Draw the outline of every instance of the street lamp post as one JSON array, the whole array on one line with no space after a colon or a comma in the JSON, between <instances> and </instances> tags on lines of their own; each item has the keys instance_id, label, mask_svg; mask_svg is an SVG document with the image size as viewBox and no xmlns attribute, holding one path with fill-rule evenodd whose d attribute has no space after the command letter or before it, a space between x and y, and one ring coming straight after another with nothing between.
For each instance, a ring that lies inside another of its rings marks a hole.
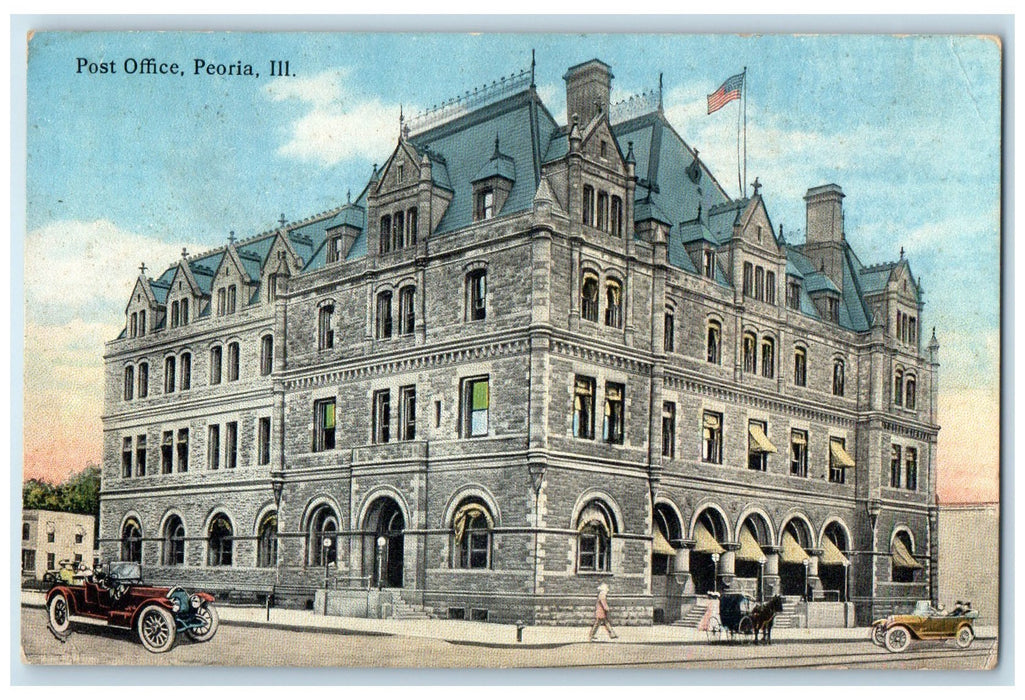
<instances>
[{"instance_id":1,"label":"street lamp post","mask_svg":"<svg viewBox=\"0 0 1025 700\"><path fill-rule=\"evenodd\" d=\"M322 540L322 559L324 563L324 599L323 614L327 616L329 577L329 565L328 552L332 544L332 539L328 536L324 536Z\"/></svg>"},{"instance_id":2,"label":"street lamp post","mask_svg":"<svg viewBox=\"0 0 1025 700\"><path fill-rule=\"evenodd\" d=\"M713 579L713 591L718 593L718 563L720 559L720 555L717 553L712 553L711 556L713 563L714 568Z\"/></svg>"},{"instance_id":3,"label":"street lamp post","mask_svg":"<svg viewBox=\"0 0 1025 700\"><path fill-rule=\"evenodd\" d=\"M808 590L810 559L804 559L803 563L805 575L804 576L804 590L805 600L810 603L810 596Z\"/></svg>"},{"instance_id":4,"label":"street lamp post","mask_svg":"<svg viewBox=\"0 0 1025 700\"><path fill-rule=\"evenodd\" d=\"M387 545L387 539L382 535L377 538L377 548L378 552L377 561L377 568L378 572L377 579L378 589L381 590L383 586L383 580L384 574L383 567L385 546Z\"/></svg>"},{"instance_id":5,"label":"street lamp post","mask_svg":"<svg viewBox=\"0 0 1025 700\"><path fill-rule=\"evenodd\" d=\"M758 561L759 566L758 597L759 601L764 601L764 567L767 561L766 557L761 556Z\"/></svg>"}]
</instances>

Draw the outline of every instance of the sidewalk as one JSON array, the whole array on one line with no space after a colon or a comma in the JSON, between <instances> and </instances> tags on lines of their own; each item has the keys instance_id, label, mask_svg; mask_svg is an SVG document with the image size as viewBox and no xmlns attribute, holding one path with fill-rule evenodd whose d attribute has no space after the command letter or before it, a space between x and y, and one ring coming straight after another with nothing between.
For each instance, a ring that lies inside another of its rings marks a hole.
<instances>
[{"instance_id":1,"label":"sidewalk","mask_svg":"<svg viewBox=\"0 0 1025 700\"><path fill-rule=\"evenodd\" d=\"M287 630L350 634L388 635L441 639L452 643L496 647L521 647L544 648L576 643L587 643L588 627L527 626L523 629L522 642L516 642L516 625L445 619L409 620L357 618L320 615L312 611L272 608L268 617L266 608L220 605L216 606L223 625L245 627L269 627ZM670 625L635 627L616 627L618 636L614 643L641 644L708 644L709 640L704 632ZM803 642L820 641L854 641L869 640L868 628L780 629L773 629L773 641ZM22 607L44 608L44 594L23 590L21 597ZM996 637L996 627L980 627L975 630L979 639ZM604 630L599 630L597 639L605 644L609 641Z\"/></svg>"}]
</instances>

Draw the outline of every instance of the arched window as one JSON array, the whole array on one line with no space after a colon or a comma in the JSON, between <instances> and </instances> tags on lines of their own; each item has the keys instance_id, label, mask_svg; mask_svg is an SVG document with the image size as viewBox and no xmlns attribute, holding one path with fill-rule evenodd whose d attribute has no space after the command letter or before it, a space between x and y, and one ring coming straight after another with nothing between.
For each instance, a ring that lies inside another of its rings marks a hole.
<instances>
[{"instance_id":1,"label":"arched window","mask_svg":"<svg viewBox=\"0 0 1025 700\"><path fill-rule=\"evenodd\" d=\"M615 328L621 328L623 320L622 317L622 285L618 280L609 278L606 283L606 302L605 325Z\"/></svg>"},{"instance_id":2,"label":"arched window","mask_svg":"<svg viewBox=\"0 0 1025 700\"><path fill-rule=\"evenodd\" d=\"M273 335L266 335L261 338L261 357L260 364L262 376L266 376L271 374L273 367Z\"/></svg>"},{"instance_id":3,"label":"arched window","mask_svg":"<svg viewBox=\"0 0 1025 700\"><path fill-rule=\"evenodd\" d=\"M494 526L494 520L487 507L477 499L468 499L462 503L453 515L453 563L456 568L469 569L488 569L491 564L491 532Z\"/></svg>"},{"instance_id":4,"label":"arched window","mask_svg":"<svg viewBox=\"0 0 1025 700\"><path fill-rule=\"evenodd\" d=\"M233 554L233 527L225 514L218 514L212 519L208 533L208 565L213 566L232 566Z\"/></svg>"},{"instance_id":5,"label":"arched window","mask_svg":"<svg viewBox=\"0 0 1025 700\"><path fill-rule=\"evenodd\" d=\"M264 516L259 525L257 534L258 538L257 547L257 566L263 568L276 566L277 560L278 519L276 512L271 512Z\"/></svg>"},{"instance_id":6,"label":"arched window","mask_svg":"<svg viewBox=\"0 0 1025 700\"><path fill-rule=\"evenodd\" d=\"M180 358L180 386L181 390L189 390L191 387L191 352L184 352Z\"/></svg>"},{"instance_id":7,"label":"arched window","mask_svg":"<svg viewBox=\"0 0 1025 700\"><path fill-rule=\"evenodd\" d=\"M605 572L611 570L611 538L615 531L615 521L608 506L600 500L593 500L586 505L579 515L577 524L578 542L577 569L582 572Z\"/></svg>"},{"instance_id":8,"label":"arched window","mask_svg":"<svg viewBox=\"0 0 1025 700\"><path fill-rule=\"evenodd\" d=\"M139 364L138 371L138 398L146 398L148 395L148 362L143 362Z\"/></svg>"},{"instance_id":9,"label":"arched window","mask_svg":"<svg viewBox=\"0 0 1025 700\"><path fill-rule=\"evenodd\" d=\"M210 351L210 385L216 385L221 382L222 374L222 359L223 351L221 346L213 346Z\"/></svg>"},{"instance_id":10,"label":"arched window","mask_svg":"<svg viewBox=\"0 0 1025 700\"><path fill-rule=\"evenodd\" d=\"M912 375L908 375L905 381L905 407L913 411L916 407L916 378Z\"/></svg>"},{"instance_id":11,"label":"arched window","mask_svg":"<svg viewBox=\"0 0 1025 700\"><path fill-rule=\"evenodd\" d=\"M164 378L164 393L173 393L175 390L176 380L175 376L176 372L176 361L174 357L170 356L165 359Z\"/></svg>"},{"instance_id":12,"label":"arched window","mask_svg":"<svg viewBox=\"0 0 1025 700\"><path fill-rule=\"evenodd\" d=\"M338 537L338 519L333 510L328 505L320 505L311 517L308 538L308 551L310 564L316 566L322 566L329 563L337 563Z\"/></svg>"},{"instance_id":13,"label":"arched window","mask_svg":"<svg viewBox=\"0 0 1025 700\"><path fill-rule=\"evenodd\" d=\"M761 368L762 376L770 379L774 377L775 358L774 339L766 337L762 339L761 350Z\"/></svg>"},{"instance_id":14,"label":"arched window","mask_svg":"<svg viewBox=\"0 0 1025 700\"><path fill-rule=\"evenodd\" d=\"M403 287L400 291L399 308L399 333L406 335L414 333L416 313L415 315L415 287L411 285Z\"/></svg>"},{"instance_id":15,"label":"arched window","mask_svg":"<svg viewBox=\"0 0 1025 700\"><path fill-rule=\"evenodd\" d=\"M163 564L166 566L178 566L184 564L185 556L185 529L181 519L176 515L170 517L165 525L163 541L164 539Z\"/></svg>"},{"instance_id":16,"label":"arched window","mask_svg":"<svg viewBox=\"0 0 1025 700\"><path fill-rule=\"evenodd\" d=\"M227 381L237 381L239 378L239 361L240 347L238 342L233 342L228 345L228 362Z\"/></svg>"},{"instance_id":17,"label":"arched window","mask_svg":"<svg viewBox=\"0 0 1025 700\"><path fill-rule=\"evenodd\" d=\"M843 359L837 358L834 360L833 371L832 394L838 396L843 396L845 389L845 364Z\"/></svg>"},{"instance_id":18,"label":"arched window","mask_svg":"<svg viewBox=\"0 0 1025 700\"><path fill-rule=\"evenodd\" d=\"M794 362L794 384L797 386L806 386L807 372L807 354L804 348L799 347L795 349Z\"/></svg>"},{"instance_id":19,"label":"arched window","mask_svg":"<svg viewBox=\"0 0 1025 700\"><path fill-rule=\"evenodd\" d=\"M392 291L381 291L376 298L376 337L379 339L386 339L392 336Z\"/></svg>"},{"instance_id":20,"label":"arched window","mask_svg":"<svg viewBox=\"0 0 1025 700\"><path fill-rule=\"evenodd\" d=\"M320 308L318 314L318 348L321 350L333 348L333 320L334 304L328 304Z\"/></svg>"},{"instance_id":21,"label":"arched window","mask_svg":"<svg viewBox=\"0 0 1025 700\"><path fill-rule=\"evenodd\" d=\"M915 583L915 572L924 568L914 557L913 544L907 532L901 531L895 535L891 544L891 581L895 583Z\"/></svg>"},{"instance_id":22,"label":"arched window","mask_svg":"<svg viewBox=\"0 0 1025 700\"><path fill-rule=\"evenodd\" d=\"M901 369L897 369L894 374L894 404L897 406L903 406L903 395L904 391L903 380L903 372Z\"/></svg>"},{"instance_id":23,"label":"arched window","mask_svg":"<svg viewBox=\"0 0 1025 700\"><path fill-rule=\"evenodd\" d=\"M599 291L599 282L597 276L592 273L585 273L583 277L583 282L581 288L581 317L585 320L593 322L598 322L599 303L598 299Z\"/></svg>"},{"instance_id":24,"label":"arched window","mask_svg":"<svg viewBox=\"0 0 1025 700\"><path fill-rule=\"evenodd\" d=\"M391 219L390 215L383 215L380 220L380 231L379 235L380 241L380 253L383 254L389 253L391 249Z\"/></svg>"},{"instance_id":25,"label":"arched window","mask_svg":"<svg viewBox=\"0 0 1025 700\"><path fill-rule=\"evenodd\" d=\"M744 333L742 341L743 370L747 373L755 373L757 368L757 362L756 351L757 343L755 335L750 333Z\"/></svg>"},{"instance_id":26,"label":"arched window","mask_svg":"<svg viewBox=\"0 0 1025 700\"><path fill-rule=\"evenodd\" d=\"M582 192L582 220L585 225L594 225L594 188L589 185L584 185Z\"/></svg>"},{"instance_id":27,"label":"arched window","mask_svg":"<svg viewBox=\"0 0 1025 700\"><path fill-rule=\"evenodd\" d=\"M666 306L664 320L664 333L663 346L665 352L673 352L675 347L675 310L671 307Z\"/></svg>"},{"instance_id":28,"label":"arched window","mask_svg":"<svg viewBox=\"0 0 1025 700\"><path fill-rule=\"evenodd\" d=\"M473 270L467 277L466 283L467 315L467 320L482 320L486 318L487 280L485 270Z\"/></svg>"},{"instance_id":29,"label":"arched window","mask_svg":"<svg viewBox=\"0 0 1025 700\"><path fill-rule=\"evenodd\" d=\"M134 386L135 382L134 375L134 366L126 366L124 372L124 401L131 401L134 397Z\"/></svg>"},{"instance_id":30,"label":"arched window","mask_svg":"<svg viewBox=\"0 0 1025 700\"><path fill-rule=\"evenodd\" d=\"M712 320L708 322L706 349L706 356L709 363L718 365L721 361L721 324L717 321Z\"/></svg>"},{"instance_id":31,"label":"arched window","mask_svg":"<svg viewBox=\"0 0 1025 700\"><path fill-rule=\"evenodd\" d=\"M129 518L124 524L121 534L121 561L136 562L142 563L142 535L141 528L138 522L135 518Z\"/></svg>"}]
</instances>

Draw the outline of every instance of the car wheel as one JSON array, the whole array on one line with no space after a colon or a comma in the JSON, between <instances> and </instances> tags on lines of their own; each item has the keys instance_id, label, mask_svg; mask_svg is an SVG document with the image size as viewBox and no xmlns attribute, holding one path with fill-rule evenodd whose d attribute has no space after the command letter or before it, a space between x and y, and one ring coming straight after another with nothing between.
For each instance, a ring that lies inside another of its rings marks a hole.
<instances>
[{"instance_id":1,"label":"car wheel","mask_svg":"<svg viewBox=\"0 0 1025 700\"><path fill-rule=\"evenodd\" d=\"M871 637L873 644L880 647L885 647L886 628L882 625L877 625L873 627Z\"/></svg>"},{"instance_id":2,"label":"car wheel","mask_svg":"<svg viewBox=\"0 0 1025 700\"><path fill-rule=\"evenodd\" d=\"M48 607L48 617L50 626L57 634L66 634L70 629L71 625L69 603L64 593L56 593L49 602Z\"/></svg>"},{"instance_id":3,"label":"car wheel","mask_svg":"<svg viewBox=\"0 0 1025 700\"><path fill-rule=\"evenodd\" d=\"M958 648L963 649L967 649L972 643L975 637L974 631L970 625L965 625L959 629L955 638L955 642Z\"/></svg>"},{"instance_id":4,"label":"car wheel","mask_svg":"<svg viewBox=\"0 0 1025 700\"><path fill-rule=\"evenodd\" d=\"M138 616L137 625L138 636L144 647L150 652L159 653L169 650L174 643L176 634L176 628L174 618L170 612L156 604L150 604L144 608Z\"/></svg>"},{"instance_id":5,"label":"car wheel","mask_svg":"<svg viewBox=\"0 0 1025 700\"><path fill-rule=\"evenodd\" d=\"M890 652L897 653L905 651L910 645L912 639L911 634L907 627L898 625L890 628L886 633L885 640L885 646Z\"/></svg>"},{"instance_id":6,"label":"car wheel","mask_svg":"<svg viewBox=\"0 0 1025 700\"><path fill-rule=\"evenodd\" d=\"M218 628L219 622L219 617L217 612L212 604L206 603L196 610L195 617L202 623L201 626L187 630L187 634L191 640L198 642L205 642L211 639L215 634Z\"/></svg>"}]
</instances>

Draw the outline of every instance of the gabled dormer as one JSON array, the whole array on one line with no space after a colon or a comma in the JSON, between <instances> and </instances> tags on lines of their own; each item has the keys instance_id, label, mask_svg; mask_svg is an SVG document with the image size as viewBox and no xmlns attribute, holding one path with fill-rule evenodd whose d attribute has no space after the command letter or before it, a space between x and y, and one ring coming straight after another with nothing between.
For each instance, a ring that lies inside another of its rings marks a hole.
<instances>
[{"instance_id":1,"label":"gabled dormer","mask_svg":"<svg viewBox=\"0 0 1025 700\"><path fill-rule=\"evenodd\" d=\"M255 282L247 271L232 238L225 250L224 254L213 278L211 290L211 315L216 317L229 316L236 313L249 304L252 287Z\"/></svg>"},{"instance_id":2,"label":"gabled dormer","mask_svg":"<svg viewBox=\"0 0 1025 700\"><path fill-rule=\"evenodd\" d=\"M188 325L199 317L203 296L197 281L188 263L187 250L183 249L182 258L176 266L168 288L167 297L165 302L166 312L166 319L165 328L175 328Z\"/></svg>"},{"instance_id":3,"label":"gabled dormer","mask_svg":"<svg viewBox=\"0 0 1025 700\"><path fill-rule=\"evenodd\" d=\"M368 250L371 254L386 255L403 249L414 248L436 228L453 197L453 192L448 176L444 158L426 149L421 152L403 136L385 165L375 175L367 193L367 212Z\"/></svg>"},{"instance_id":4,"label":"gabled dormer","mask_svg":"<svg viewBox=\"0 0 1025 700\"><path fill-rule=\"evenodd\" d=\"M330 264L344 261L348 255L356 239L366 226L366 209L350 201L340 209L325 230L326 236L326 263Z\"/></svg>"},{"instance_id":5,"label":"gabled dormer","mask_svg":"<svg viewBox=\"0 0 1025 700\"><path fill-rule=\"evenodd\" d=\"M266 255L261 262L260 283L260 294L257 303L266 304L271 304L277 300L281 287L280 282L288 279L302 268L302 260L281 230L275 234L274 239Z\"/></svg>"},{"instance_id":6,"label":"gabled dormer","mask_svg":"<svg viewBox=\"0 0 1025 700\"><path fill-rule=\"evenodd\" d=\"M921 287L912 274L910 266L902 248L900 260L892 267L885 291L886 326L888 334L895 338L898 343L909 348L918 348L920 343L920 316L923 305Z\"/></svg>"},{"instance_id":7,"label":"gabled dormer","mask_svg":"<svg viewBox=\"0 0 1025 700\"><path fill-rule=\"evenodd\" d=\"M515 159L501 152L499 138L496 133L494 150L491 156L481 167L471 181L473 189L474 210L473 221L481 221L491 219L499 215L516 179Z\"/></svg>"},{"instance_id":8,"label":"gabled dormer","mask_svg":"<svg viewBox=\"0 0 1025 700\"><path fill-rule=\"evenodd\" d=\"M125 311L126 315L126 325L125 338L135 338L147 335L153 331L156 327L160 310L160 305L151 286L151 281L145 274L145 264L140 267L141 272L137 279Z\"/></svg>"},{"instance_id":9,"label":"gabled dormer","mask_svg":"<svg viewBox=\"0 0 1025 700\"><path fill-rule=\"evenodd\" d=\"M720 262L717 258L717 253L719 246L719 241L709 228L700 204L699 203L696 217L689 221L681 222L678 227L680 240L688 257L699 275L709 280L715 280L717 268Z\"/></svg>"},{"instance_id":10,"label":"gabled dormer","mask_svg":"<svg viewBox=\"0 0 1025 700\"><path fill-rule=\"evenodd\" d=\"M786 256L774 233L764 200L759 192L761 185L756 177L754 184L754 192L735 220L730 244L734 267L734 280L740 280L741 297L775 305L783 298L786 266Z\"/></svg>"}]
</instances>

